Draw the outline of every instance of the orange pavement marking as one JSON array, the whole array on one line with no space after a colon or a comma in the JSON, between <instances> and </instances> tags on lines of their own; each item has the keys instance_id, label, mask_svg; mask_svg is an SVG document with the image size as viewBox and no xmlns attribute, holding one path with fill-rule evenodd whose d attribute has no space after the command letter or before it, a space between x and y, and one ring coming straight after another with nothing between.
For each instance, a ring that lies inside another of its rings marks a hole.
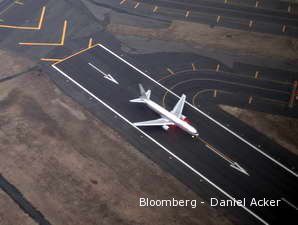
<instances>
[{"instance_id":1,"label":"orange pavement marking","mask_svg":"<svg viewBox=\"0 0 298 225\"><path fill-rule=\"evenodd\" d=\"M65 20L64 23L63 29L60 42L56 43L40 43L36 42L38 43L32 42L23 42L19 43L20 45L31 46L63 46L65 42L65 38L67 29L67 24L68 26L67 20Z\"/></svg>"},{"instance_id":2,"label":"orange pavement marking","mask_svg":"<svg viewBox=\"0 0 298 225\"><path fill-rule=\"evenodd\" d=\"M95 44L87 48L81 50L71 55L66 57L59 61L53 64L54 65L55 65L62 62L67 60L86 51L93 48L97 46L99 44Z\"/></svg>"},{"instance_id":3,"label":"orange pavement marking","mask_svg":"<svg viewBox=\"0 0 298 225\"><path fill-rule=\"evenodd\" d=\"M43 27L42 26L44 19L46 9L45 5L42 9L38 24L38 25L34 27L35 26L18 26L8 25L4 25L0 24L0 28L16 29L27 30L39 30Z\"/></svg>"},{"instance_id":4,"label":"orange pavement marking","mask_svg":"<svg viewBox=\"0 0 298 225\"><path fill-rule=\"evenodd\" d=\"M43 61L50 62L59 62L63 59L48 58L42 58L39 60Z\"/></svg>"},{"instance_id":5,"label":"orange pavement marking","mask_svg":"<svg viewBox=\"0 0 298 225\"><path fill-rule=\"evenodd\" d=\"M92 38L89 39L88 48L90 48L92 46L93 40Z\"/></svg>"}]
</instances>

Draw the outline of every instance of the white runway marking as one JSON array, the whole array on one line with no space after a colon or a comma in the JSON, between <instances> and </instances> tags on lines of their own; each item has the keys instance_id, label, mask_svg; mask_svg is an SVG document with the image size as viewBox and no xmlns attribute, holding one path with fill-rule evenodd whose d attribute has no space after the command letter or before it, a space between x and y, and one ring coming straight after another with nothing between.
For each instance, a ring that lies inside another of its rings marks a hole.
<instances>
[{"instance_id":1,"label":"white runway marking","mask_svg":"<svg viewBox=\"0 0 298 225\"><path fill-rule=\"evenodd\" d=\"M196 174L201 177L213 187L229 198L229 199L234 200L235 198L233 197L206 177L188 164L165 147L149 135L136 126L126 118L106 103L100 99L92 93L61 70L55 65L52 65L52 67L83 90L91 96L110 110L122 119L127 123L133 127L158 146L165 151L182 164ZM238 205L242 208L255 218L265 225L270 225L266 221L249 209L247 208L243 205Z\"/></svg>"},{"instance_id":2,"label":"white runway marking","mask_svg":"<svg viewBox=\"0 0 298 225\"><path fill-rule=\"evenodd\" d=\"M207 114L186 101L186 105L187 104L194 109L209 119L213 122L227 131L257 151L267 158L269 159L290 173L296 177L298 177L298 174L287 167L269 155L240 136L219 122ZM146 77L170 93L174 95L178 98L179 98L179 96L161 84L159 83L148 75L143 72L130 63L125 60L109 49L104 46L100 44L97 45L102 48L134 69L144 76Z\"/></svg>"},{"instance_id":3,"label":"white runway marking","mask_svg":"<svg viewBox=\"0 0 298 225\"><path fill-rule=\"evenodd\" d=\"M242 167L236 162L227 157L222 153L218 151L213 147L208 144L205 145L205 146L220 157L224 160L228 162L229 163L231 167L248 176L249 176L249 173Z\"/></svg>"},{"instance_id":4,"label":"white runway marking","mask_svg":"<svg viewBox=\"0 0 298 225\"><path fill-rule=\"evenodd\" d=\"M296 210L298 210L298 209L295 205L284 198L281 198L281 200L282 200L288 204L290 206Z\"/></svg>"}]
</instances>

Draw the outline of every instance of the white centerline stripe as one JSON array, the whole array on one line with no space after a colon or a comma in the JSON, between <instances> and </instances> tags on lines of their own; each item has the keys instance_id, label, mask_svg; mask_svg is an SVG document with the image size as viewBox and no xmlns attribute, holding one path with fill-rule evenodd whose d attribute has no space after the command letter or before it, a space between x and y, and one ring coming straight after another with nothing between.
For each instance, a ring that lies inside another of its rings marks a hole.
<instances>
[{"instance_id":1,"label":"white centerline stripe","mask_svg":"<svg viewBox=\"0 0 298 225\"><path fill-rule=\"evenodd\" d=\"M85 88L80 84L73 79L57 67L56 68L56 64L51 66L55 69L68 79L70 80L79 87L91 96L110 110L118 116L145 136L150 140L156 144L173 157L193 172L201 177L211 185L223 194L229 198L229 199L234 200L235 198L233 197L214 183L202 174L192 167L187 163L173 153L157 141L149 135L136 126L126 118L115 110L110 106ZM269 224L259 216L249 209L247 208L243 205L238 205L262 223L266 225L270 225Z\"/></svg>"},{"instance_id":2,"label":"white centerline stripe","mask_svg":"<svg viewBox=\"0 0 298 225\"><path fill-rule=\"evenodd\" d=\"M261 150L234 132L207 114L186 101L186 105L187 104L194 109L224 129L245 143L275 163L296 177L298 177L298 174L287 167L269 155L262 151ZM178 98L179 98L179 96L161 84L159 83L148 75L143 72L127 61L119 56L115 53L111 51L111 50L100 44L97 45L97 46L102 48L109 52L109 53L113 55L117 58L124 62L131 67L152 81Z\"/></svg>"}]
</instances>

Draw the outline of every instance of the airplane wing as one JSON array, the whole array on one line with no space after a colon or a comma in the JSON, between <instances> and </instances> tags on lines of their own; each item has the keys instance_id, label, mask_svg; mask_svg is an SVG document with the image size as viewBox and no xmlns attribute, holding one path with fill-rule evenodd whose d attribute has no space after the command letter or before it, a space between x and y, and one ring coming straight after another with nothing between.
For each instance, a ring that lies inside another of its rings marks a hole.
<instances>
[{"instance_id":1,"label":"airplane wing","mask_svg":"<svg viewBox=\"0 0 298 225\"><path fill-rule=\"evenodd\" d=\"M151 120L147 121L139 122L134 123L135 126L159 126L170 125L174 125L174 123L165 118L158 118L160 119Z\"/></svg>"},{"instance_id":2,"label":"airplane wing","mask_svg":"<svg viewBox=\"0 0 298 225\"><path fill-rule=\"evenodd\" d=\"M186 98L187 97L183 94L177 103L174 107L172 111L170 112L173 113L175 115L179 118L183 117L182 116L182 113L184 106Z\"/></svg>"}]
</instances>

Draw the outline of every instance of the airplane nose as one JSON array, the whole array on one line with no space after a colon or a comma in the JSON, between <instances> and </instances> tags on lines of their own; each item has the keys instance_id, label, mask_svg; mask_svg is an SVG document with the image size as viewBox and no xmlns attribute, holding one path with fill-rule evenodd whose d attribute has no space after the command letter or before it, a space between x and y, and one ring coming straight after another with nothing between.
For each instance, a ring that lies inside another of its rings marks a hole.
<instances>
[{"instance_id":1,"label":"airplane nose","mask_svg":"<svg viewBox=\"0 0 298 225\"><path fill-rule=\"evenodd\" d=\"M194 133L198 133L196 129L193 127L193 131Z\"/></svg>"},{"instance_id":2,"label":"airplane nose","mask_svg":"<svg viewBox=\"0 0 298 225\"><path fill-rule=\"evenodd\" d=\"M192 127L191 131L194 137L195 135L197 138L198 134L198 133L196 129Z\"/></svg>"}]
</instances>

